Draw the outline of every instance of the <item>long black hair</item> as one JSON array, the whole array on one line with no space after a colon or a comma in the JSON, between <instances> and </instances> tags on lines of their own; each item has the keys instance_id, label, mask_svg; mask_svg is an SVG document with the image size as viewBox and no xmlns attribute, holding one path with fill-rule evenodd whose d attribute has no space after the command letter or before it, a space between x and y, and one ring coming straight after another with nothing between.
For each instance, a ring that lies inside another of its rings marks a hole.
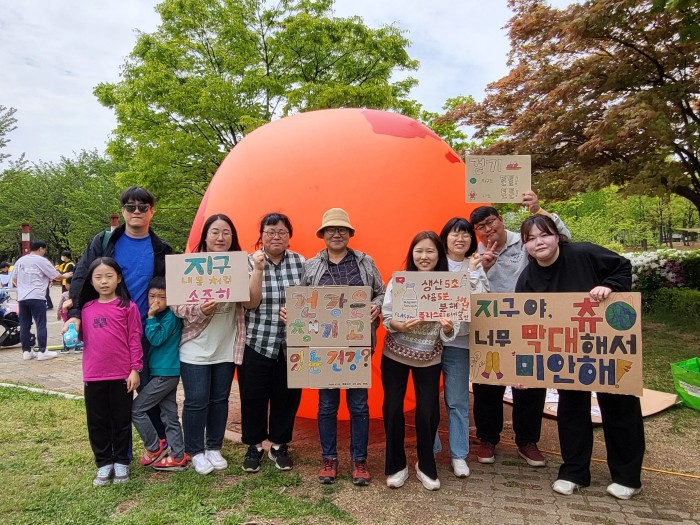
<instances>
[{"instance_id":1,"label":"long black hair","mask_svg":"<svg viewBox=\"0 0 700 525\"><path fill-rule=\"evenodd\" d=\"M92 284L92 279L94 271L99 265L103 264L110 267L116 271L117 275L120 279L115 292L117 297L121 299L119 306L126 307L129 305L131 298L124 282L123 272L116 260L110 257L99 257L92 262L89 267L81 290L79 296L80 305L83 306L88 302L99 298L99 294Z\"/></svg>"},{"instance_id":2,"label":"long black hair","mask_svg":"<svg viewBox=\"0 0 700 525\"><path fill-rule=\"evenodd\" d=\"M226 214L214 214L206 220L203 226L199 242L194 250L196 252L206 252L207 250L206 241L209 230L213 223L218 220L223 220L230 226L232 234L231 245L228 251L240 251L241 249L236 229L231 219Z\"/></svg>"},{"instance_id":3,"label":"long black hair","mask_svg":"<svg viewBox=\"0 0 700 525\"><path fill-rule=\"evenodd\" d=\"M474 229L471 223L466 218L458 217L454 217L448 221L443 228L439 236L442 242L446 252L447 252L447 241L448 235L452 232L465 232L469 234L471 238L469 247L464 257L470 257L476 250L478 245Z\"/></svg>"},{"instance_id":4,"label":"long black hair","mask_svg":"<svg viewBox=\"0 0 700 525\"><path fill-rule=\"evenodd\" d=\"M438 235L432 231L423 231L416 234L411 242L406 259L405 268L406 271L419 271L413 259L413 249L421 240L430 239L436 247L438 254L438 260L436 266L432 271L449 271L448 263L445 249Z\"/></svg>"}]
</instances>

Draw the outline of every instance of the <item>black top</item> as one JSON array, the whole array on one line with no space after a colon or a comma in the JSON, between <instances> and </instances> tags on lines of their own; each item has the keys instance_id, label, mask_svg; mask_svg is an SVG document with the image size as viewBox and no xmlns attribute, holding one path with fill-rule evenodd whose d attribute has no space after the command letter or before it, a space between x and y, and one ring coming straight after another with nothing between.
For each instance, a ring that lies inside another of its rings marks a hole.
<instances>
[{"instance_id":1,"label":"black top","mask_svg":"<svg viewBox=\"0 0 700 525\"><path fill-rule=\"evenodd\" d=\"M562 243L560 247L559 257L552 265L545 267L541 266L532 260L520 275L515 288L515 292L588 292L597 286L605 286L616 292L630 291L632 283L631 264L629 260L612 251L597 245L589 243Z\"/></svg>"}]
</instances>

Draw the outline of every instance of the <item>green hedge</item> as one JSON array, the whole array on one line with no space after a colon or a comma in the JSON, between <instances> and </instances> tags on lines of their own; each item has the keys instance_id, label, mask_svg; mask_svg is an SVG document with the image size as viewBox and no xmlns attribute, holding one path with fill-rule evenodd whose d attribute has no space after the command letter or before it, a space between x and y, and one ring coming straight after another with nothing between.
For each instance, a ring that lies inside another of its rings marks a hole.
<instances>
[{"instance_id":1,"label":"green hedge","mask_svg":"<svg viewBox=\"0 0 700 525\"><path fill-rule=\"evenodd\" d=\"M652 312L668 315L677 316L691 322L700 322L700 290L681 288L661 288L657 292L651 305Z\"/></svg>"}]
</instances>

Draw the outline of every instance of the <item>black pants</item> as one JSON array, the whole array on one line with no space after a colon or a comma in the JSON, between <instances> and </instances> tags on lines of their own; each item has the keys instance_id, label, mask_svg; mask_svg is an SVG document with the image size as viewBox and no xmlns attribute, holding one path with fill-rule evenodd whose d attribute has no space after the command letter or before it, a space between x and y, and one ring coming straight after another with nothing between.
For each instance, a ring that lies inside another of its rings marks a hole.
<instances>
[{"instance_id":1,"label":"black pants","mask_svg":"<svg viewBox=\"0 0 700 525\"><path fill-rule=\"evenodd\" d=\"M481 441L496 444L500 441L500 435L503 429L503 397L506 386L481 384L473 383L473 413L478 437ZM537 443L540 439L542 418L546 395L546 389L533 388L523 389L513 388L513 409L512 413L515 441L518 446L523 446L529 443Z\"/></svg>"},{"instance_id":2,"label":"black pants","mask_svg":"<svg viewBox=\"0 0 700 525\"><path fill-rule=\"evenodd\" d=\"M128 465L131 461L131 414L133 398L133 393L127 391L126 380L107 380L103 381L85 382L84 389L88 432L90 444L94 454L96 464L98 468L109 464L116 463Z\"/></svg>"},{"instance_id":3,"label":"black pants","mask_svg":"<svg viewBox=\"0 0 700 525\"><path fill-rule=\"evenodd\" d=\"M423 367L405 365L383 355L381 363L382 384L384 389L383 414L386 439L385 452L385 475L392 475L406 468L407 464L405 449L405 419L403 408L409 374L412 374L416 401L415 418L418 463L421 471L432 479L437 479L437 470L433 449L433 445L440 418L439 393L439 382L441 370L441 364Z\"/></svg>"},{"instance_id":4,"label":"black pants","mask_svg":"<svg viewBox=\"0 0 700 525\"><path fill-rule=\"evenodd\" d=\"M285 444L291 442L296 414L300 404L302 389L287 388L287 367L284 346L275 360L262 355L246 345L244 355L243 363L238 370L238 376L241 402L242 438L243 444L256 445L267 439L276 444Z\"/></svg>"},{"instance_id":5,"label":"black pants","mask_svg":"<svg viewBox=\"0 0 700 525\"><path fill-rule=\"evenodd\" d=\"M644 430L639 397L628 395L597 393L597 400L600 407L609 468L613 482L632 488L641 488L641 469L645 446ZM590 484L590 466L593 444L593 427L590 416L591 402L591 393L583 391L559 390L559 402L557 414L558 431L563 462L560 468L558 478L586 486Z\"/></svg>"}]
</instances>

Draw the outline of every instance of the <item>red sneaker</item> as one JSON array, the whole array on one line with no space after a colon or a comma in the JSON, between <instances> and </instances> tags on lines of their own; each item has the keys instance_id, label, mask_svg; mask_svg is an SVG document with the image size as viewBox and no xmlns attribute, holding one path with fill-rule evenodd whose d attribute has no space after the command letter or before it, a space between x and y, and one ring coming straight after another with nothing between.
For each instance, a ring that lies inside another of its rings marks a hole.
<instances>
[{"instance_id":1,"label":"red sneaker","mask_svg":"<svg viewBox=\"0 0 700 525\"><path fill-rule=\"evenodd\" d=\"M169 449L166 443L165 447L161 441L157 450L151 451L146 449L142 455L139 461L142 466L149 466L162 458L168 454Z\"/></svg>"},{"instance_id":2,"label":"red sneaker","mask_svg":"<svg viewBox=\"0 0 700 525\"><path fill-rule=\"evenodd\" d=\"M479 463L487 464L491 464L495 462L495 444L488 442L482 441L479 446L477 453L477 458Z\"/></svg>"},{"instance_id":3,"label":"red sneaker","mask_svg":"<svg viewBox=\"0 0 700 525\"><path fill-rule=\"evenodd\" d=\"M537 467L543 467L546 465L546 461L544 457L539 450L536 443L529 443L525 445L517 447L518 455L526 461L530 466Z\"/></svg>"},{"instance_id":4,"label":"red sneaker","mask_svg":"<svg viewBox=\"0 0 700 525\"><path fill-rule=\"evenodd\" d=\"M366 460L362 460L358 461L351 461L351 471L352 481L354 485L361 486L365 486L369 484L371 478L369 472L367 468L367 464Z\"/></svg>"},{"instance_id":5,"label":"red sneaker","mask_svg":"<svg viewBox=\"0 0 700 525\"><path fill-rule=\"evenodd\" d=\"M172 455L166 455L166 456L153 463L151 466L156 470L163 471L180 471L185 470L188 466L188 460L186 455L180 461L176 460Z\"/></svg>"},{"instance_id":6,"label":"red sneaker","mask_svg":"<svg viewBox=\"0 0 700 525\"><path fill-rule=\"evenodd\" d=\"M337 474L338 464L338 459L323 458L322 467L319 472L319 482L322 484L334 484Z\"/></svg>"}]
</instances>

